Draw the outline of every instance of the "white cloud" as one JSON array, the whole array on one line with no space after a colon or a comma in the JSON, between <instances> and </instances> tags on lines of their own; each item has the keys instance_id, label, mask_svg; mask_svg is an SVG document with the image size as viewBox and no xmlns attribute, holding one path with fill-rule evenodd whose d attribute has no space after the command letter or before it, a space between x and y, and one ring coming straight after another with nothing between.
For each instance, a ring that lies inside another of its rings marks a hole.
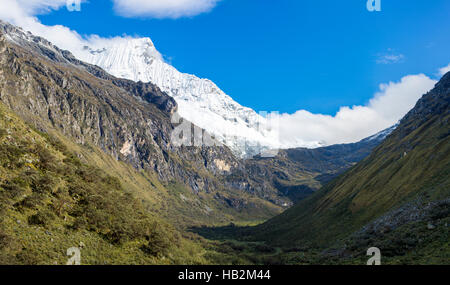
<instances>
[{"instance_id":1,"label":"white cloud","mask_svg":"<svg viewBox=\"0 0 450 285\"><path fill-rule=\"evenodd\" d=\"M443 76L444 75L449 72L450 72L450 64L448 65L447 66L440 69L439 70L439 75Z\"/></svg>"},{"instance_id":2,"label":"white cloud","mask_svg":"<svg viewBox=\"0 0 450 285\"><path fill-rule=\"evenodd\" d=\"M211 11L217 4L221 0L113 0L116 13L126 17L140 17L163 18L172 18L174 19L182 17L189 17Z\"/></svg>"},{"instance_id":3,"label":"white cloud","mask_svg":"<svg viewBox=\"0 0 450 285\"><path fill-rule=\"evenodd\" d=\"M404 61L405 57L403 54L399 53L397 53L394 49L390 48L388 48L386 52L377 54L376 64L392 64L399 63Z\"/></svg>"},{"instance_id":4,"label":"white cloud","mask_svg":"<svg viewBox=\"0 0 450 285\"><path fill-rule=\"evenodd\" d=\"M417 75L411 75L403 77L399 82L391 82L387 84L381 84L380 89L369 102L366 106L341 107L335 116L319 114L314 114L305 110L300 110L293 114L282 114L278 116L280 127L280 142L283 148L302 146L311 146L318 141L324 145L328 145L340 143L348 143L358 141L393 125L405 115L409 110L413 108L418 99L435 85L436 81L422 74Z\"/></svg>"},{"instance_id":5,"label":"white cloud","mask_svg":"<svg viewBox=\"0 0 450 285\"><path fill-rule=\"evenodd\" d=\"M380 64L392 64L402 62L404 59L405 58L403 54L380 54L376 60L377 63Z\"/></svg>"}]
</instances>

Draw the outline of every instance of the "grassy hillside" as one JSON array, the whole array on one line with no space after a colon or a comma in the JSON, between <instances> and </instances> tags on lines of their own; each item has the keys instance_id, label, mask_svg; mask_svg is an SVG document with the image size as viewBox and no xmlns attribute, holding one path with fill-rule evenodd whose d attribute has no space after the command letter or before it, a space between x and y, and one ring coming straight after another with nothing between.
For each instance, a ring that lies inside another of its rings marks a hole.
<instances>
[{"instance_id":1,"label":"grassy hillside","mask_svg":"<svg viewBox=\"0 0 450 285\"><path fill-rule=\"evenodd\" d=\"M329 261L331 256L344 258L363 254L368 247L378 245L384 250L391 253L392 263L400 256L422 255L422 259L416 259L415 262L437 259L442 261L449 256L448 231L450 184L450 133L449 129L450 111L450 72L437 84L435 88L419 100L415 108L406 115L399 126L370 156L311 196L280 215L255 228L248 230L252 239L263 240L274 246L291 247L293 256L307 248L327 248L334 247L342 249L328 256L322 252L318 255ZM424 232L437 237L430 240ZM392 211L399 211L394 216ZM397 254L393 249L397 248Z\"/></svg>"},{"instance_id":2,"label":"grassy hillside","mask_svg":"<svg viewBox=\"0 0 450 285\"><path fill-rule=\"evenodd\" d=\"M65 264L67 260L66 249L77 246L82 248L82 264L141 264L202 263L206 262L201 256L204 250L181 235L178 231L149 211L135 194L124 186L135 183L128 181L123 185L119 179L94 166L84 163L61 142L53 137L35 131L0 104L0 264Z\"/></svg>"}]
</instances>

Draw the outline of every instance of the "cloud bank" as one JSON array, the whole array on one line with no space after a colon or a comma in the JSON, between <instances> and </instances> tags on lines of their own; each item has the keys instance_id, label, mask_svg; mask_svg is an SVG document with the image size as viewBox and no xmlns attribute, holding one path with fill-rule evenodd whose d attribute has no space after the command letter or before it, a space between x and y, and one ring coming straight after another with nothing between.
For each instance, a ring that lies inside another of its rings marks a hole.
<instances>
[{"instance_id":1,"label":"cloud bank","mask_svg":"<svg viewBox=\"0 0 450 285\"><path fill-rule=\"evenodd\" d=\"M220 0L113 0L116 13L122 16L129 17L140 17L163 18L170 18L174 19L182 17L188 17L195 16L199 14L211 11L217 4Z\"/></svg>"},{"instance_id":2,"label":"cloud bank","mask_svg":"<svg viewBox=\"0 0 450 285\"><path fill-rule=\"evenodd\" d=\"M306 146L311 145L311 142L319 141L321 145L330 145L334 144L355 142L374 134L391 126L398 122L409 110L413 108L418 99L435 85L436 81L423 74L417 75L409 75L404 77L398 82L391 82L387 84L381 84L379 90L365 106L342 106L335 116L319 114L314 114L305 110L300 110L292 114L281 114L275 118L280 126L279 136L282 148L291 148L299 146Z\"/></svg>"}]
</instances>

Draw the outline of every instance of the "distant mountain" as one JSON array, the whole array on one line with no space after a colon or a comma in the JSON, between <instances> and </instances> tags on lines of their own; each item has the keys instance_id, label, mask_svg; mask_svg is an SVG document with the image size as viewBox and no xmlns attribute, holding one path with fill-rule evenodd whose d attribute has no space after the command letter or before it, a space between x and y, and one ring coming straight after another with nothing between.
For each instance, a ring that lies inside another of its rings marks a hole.
<instances>
[{"instance_id":1,"label":"distant mountain","mask_svg":"<svg viewBox=\"0 0 450 285\"><path fill-rule=\"evenodd\" d=\"M391 262L424 263L447 263L450 250L448 236L448 223L450 219L450 140L450 73L446 73L429 93L425 94L402 120L392 134L365 159L314 194L278 216L251 230L256 239L265 240L272 244L300 248L305 245L315 247L335 247L335 250L325 251L321 254L326 263L337 257L341 261L363 256L368 247L377 246Z\"/></svg>"},{"instance_id":2,"label":"distant mountain","mask_svg":"<svg viewBox=\"0 0 450 285\"><path fill-rule=\"evenodd\" d=\"M343 172L350 168L370 154L374 148L378 146L398 125L395 125L357 143L334 145L312 149L300 148L280 150L276 156L272 158L263 158L259 156L246 160L245 164L248 177L255 181L255 184L263 184L269 181L272 187L278 190L280 194L288 197L294 203L305 198L317 190L331 180Z\"/></svg>"}]
</instances>

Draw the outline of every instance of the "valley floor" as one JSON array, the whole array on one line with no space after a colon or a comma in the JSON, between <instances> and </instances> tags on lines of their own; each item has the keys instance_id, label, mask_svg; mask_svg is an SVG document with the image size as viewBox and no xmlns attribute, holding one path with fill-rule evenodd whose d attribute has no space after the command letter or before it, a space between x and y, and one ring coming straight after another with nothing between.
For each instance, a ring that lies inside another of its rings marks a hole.
<instances>
[{"instance_id":1,"label":"valley floor","mask_svg":"<svg viewBox=\"0 0 450 285\"><path fill-rule=\"evenodd\" d=\"M366 233L362 235L354 235L344 240L339 241L332 247L321 247L310 244L295 246L272 245L266 242L254 241L251 235L252 227L243 227L232 225L217 227L192 228L190 229L203 237L207 240L206 247L211 250L206 257L212 264L225 264L240 265L244 264L261 265L365 265L371 256L367 256L367 250L372 247L380 248L382 264L387 265L437 265L450 264L450 233L449 229L450 219L448 208L442 207L432 219L408 223L392 231L384 233Z\"/></svg>"}]
</instances>

